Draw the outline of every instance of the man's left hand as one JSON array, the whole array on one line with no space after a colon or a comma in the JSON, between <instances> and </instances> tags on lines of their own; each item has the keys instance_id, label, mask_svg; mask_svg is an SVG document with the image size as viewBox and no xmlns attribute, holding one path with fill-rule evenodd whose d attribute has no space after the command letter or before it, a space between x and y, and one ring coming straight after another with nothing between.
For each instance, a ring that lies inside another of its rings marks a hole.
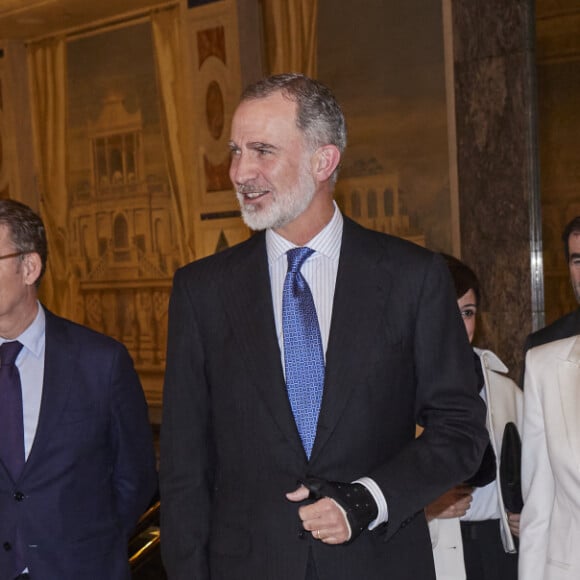
<instances>
[{"instance_id":1,"label":"man's left hand","mask_svg":"<svg viewBox=\"0 0 580 580\"><path fill-rule=\"evenodd\" d=\"M311 504L300 507L298 511L303 526L305 530L310 532L315 539L327 544L335 545L347 542L351 536L351 532L345 512L334 500L324 497ZM287 499L293 502L301 502L309 498L310 492L303 484L295 490L286 494Z\"/></svg>"}]
</instances>

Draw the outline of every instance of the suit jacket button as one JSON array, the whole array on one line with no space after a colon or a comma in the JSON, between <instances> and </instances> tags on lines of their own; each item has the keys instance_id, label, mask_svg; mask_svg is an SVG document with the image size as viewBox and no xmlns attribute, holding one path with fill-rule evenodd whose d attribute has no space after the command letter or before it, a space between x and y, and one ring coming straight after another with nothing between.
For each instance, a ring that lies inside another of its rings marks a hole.
<instances>
[{"instance_id":1,"label":"suit jacket button","mask_svg":"<svg viewBox=\"0 0 580 580\"><path fill-rule=\"evenodd\" d=\"M19 502L23 501L25 499L25 495L22 492L18 491L14 493L14 499Z\"/></svg>"},{"instance_id":2,"label":"suit jacket button","mask_svg":"<svg viewBox=\"0 0 580 580\"><path fill-rule=\"evenodd\" d=\"M10 543L8 542L4 542L3 545L4 550L7 551L11 551L12 547Z\"/></svg>"},{"instance_id":3,"label":"suit jacket button","mask_svg":"<svg viewBox=\"0 0 580 580\"><path fill-rule=\"evenodd\" d=\"M306 534L305 529L304 531L303 529L298 532L298 538L302 540L303 539L304 539Z\"/></svg>"}]
</instances>

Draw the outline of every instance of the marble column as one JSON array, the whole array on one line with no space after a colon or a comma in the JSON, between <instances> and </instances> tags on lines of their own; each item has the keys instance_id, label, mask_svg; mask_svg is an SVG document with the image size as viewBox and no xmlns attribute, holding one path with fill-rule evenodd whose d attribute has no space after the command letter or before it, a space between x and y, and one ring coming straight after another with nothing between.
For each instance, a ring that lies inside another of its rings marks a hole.
<instances>
[{"instance_id":1,"label":"marble column","mask_svg":"<svg viewBox=\"0 0 580 580\"><path fill-rule=\"evenodd\" d=\"M477 339L478 346L494 350L508 366L512 377L518 379L522 362L522 348L526 335L541 322L543 303L541 268L541 240L539 234L539 210L534 49L533 1L526 0L452 0L454 71L457 138L457 155L461 252L462 257L476 272L481 280L483 296L481 321Z\"/></svg>"}]
</instances>

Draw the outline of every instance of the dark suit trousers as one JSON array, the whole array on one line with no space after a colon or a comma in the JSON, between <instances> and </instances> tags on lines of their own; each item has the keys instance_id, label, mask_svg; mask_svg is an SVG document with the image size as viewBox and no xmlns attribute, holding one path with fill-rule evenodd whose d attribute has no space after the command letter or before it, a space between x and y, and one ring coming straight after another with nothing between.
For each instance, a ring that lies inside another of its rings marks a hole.
<instances>
[{"instance_id":1,"label":"dark suit trousers","mask_svg":"<svg viewBox=\"0 0 580 580\"><path fill-rule=\"evenodd\" d=\"M518 572L517 566L518 560L518 554L509 554L504 551L501 539L498 520L485 520L476 522L462 522L461 527L467 580L517 580Z\"/></svg>"}]
</instances>

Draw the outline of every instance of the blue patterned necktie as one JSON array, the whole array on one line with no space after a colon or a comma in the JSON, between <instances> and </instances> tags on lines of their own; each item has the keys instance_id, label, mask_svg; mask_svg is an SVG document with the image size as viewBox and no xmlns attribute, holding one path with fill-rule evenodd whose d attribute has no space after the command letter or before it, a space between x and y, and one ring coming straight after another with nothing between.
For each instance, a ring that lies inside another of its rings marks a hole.
<instances>
[{"instance_id":1,"label":"blue patterned necktie","mask_svg":"<svg viewBox=\"0 0 580 580\"><path fill-rule=\"evenodd\" d=\"M3 342L0 349L0 458L15 481L17 480L24 466L25 460L22 394L19 370L14 363L22 347L19 341Z\"/></svg>"},{"instance_id":2,"label":"blue patterned necktie","mask_svg":"<svg viewBox=\"0 0 580 580\"><path fill-rule=\"evenodd\" d=\"M285 279L283 291L282 319L284 343L284 354L287 392L300 437L307 456L310 457L316 434L317 422L321 404L324 381L324 357L318 320L312 295L309 286L299 270L314 250L306 247L300 247L287 251L288 271Z\"/></svg>"}]
</instances>

